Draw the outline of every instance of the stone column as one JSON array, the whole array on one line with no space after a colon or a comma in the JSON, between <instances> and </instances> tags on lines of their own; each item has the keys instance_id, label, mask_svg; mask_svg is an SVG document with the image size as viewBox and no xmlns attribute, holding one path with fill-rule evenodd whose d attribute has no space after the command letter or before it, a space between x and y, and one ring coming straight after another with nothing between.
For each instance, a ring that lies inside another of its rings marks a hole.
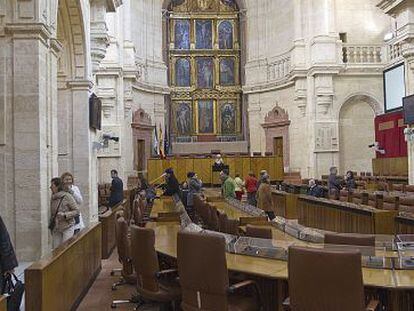
<instances>
[{"instance_id":1,"label":"stone column","mask_svg":"<svg viewBox=\"0 0 414 311\"><path fill-rule=\"evenodd\" d=\"M56 54L52 53L49 45L51 34L46 26L40 23L20 24L7 24L6 31L11 37L11 71L8 77L12 83L11 102L12 100L14 166L10 178L13 178L14 190L15 230L15 245L19 259L23 261L36 260L49 251L49 234L48 229L50 193L49 189L50 178L56 174L57 163L53 151L56 147L55 142L50 133L53 128L50 103L56 103L56 92L51 91L52 86L56 87L55 83L48 83L49 74L56 70Z\"/></svg>"}]
</instances>

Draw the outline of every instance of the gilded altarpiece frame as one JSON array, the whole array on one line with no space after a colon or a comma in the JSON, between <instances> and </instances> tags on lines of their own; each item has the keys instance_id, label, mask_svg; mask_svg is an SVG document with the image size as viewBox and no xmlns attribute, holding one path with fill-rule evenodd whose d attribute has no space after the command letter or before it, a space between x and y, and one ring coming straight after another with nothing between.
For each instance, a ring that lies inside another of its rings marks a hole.
<instances>
[{"instance_id":1,"label":"gilded altarpiece frame","mask_svg":"<svg viewBox=\"0 0 414 311\"><path fill-rule=\"evenodd\" d=\"M241 113L242 99L242 90L240 80L240 70L241 56L239 36L239 13L234 0L179 0L172 3L169 12L169 36L168 40L169 54L169 78L171 89L171 110L170 117L172 133L176 136L190 136L219 135L236 136L242 134L242 117ZM179 108L182 103L191 104L191 134L183 133L183 110L180 120L179 115ZM190 77L177 76L177 71L186 72L182 67L176 67L176 63L185 63L179 59L188 59L190 64ZM187 40L187 36L188 26L189 23L189 49L182 48L188 46L187 42L176 42L176 35ZM201 108L204 102L211 102L213 109L212 113L205 107ZM197 44L197 40L209 40L212 40L211 45L206 42ZM213 125L207 127L210 116L213 116ZM212 65L201 62L207 59L212 60ZM183 86L184 82L190 80L190 86ZM199 115L207 111L210 112L205 116ZM235 120L228 120L231 116ZM211 23L211 36L210 32L210 21ZM222 118L226 118L225 123Z\"/></svg>"}]
</instances>

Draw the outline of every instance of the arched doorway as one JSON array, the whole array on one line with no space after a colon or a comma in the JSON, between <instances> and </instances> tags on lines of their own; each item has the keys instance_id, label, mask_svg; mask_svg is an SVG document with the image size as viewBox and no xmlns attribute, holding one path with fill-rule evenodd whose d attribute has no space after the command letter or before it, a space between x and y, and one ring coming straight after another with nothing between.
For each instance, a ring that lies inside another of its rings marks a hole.
<instances>
[{"instance_id":1,"label":"arched doorway","mask_svg":"<svg viewBox=\"0 0 414 311\"><path fill-rule=\"evenodd\" d=\"M349 170L359 172L372 172L372 160L375 156L374 150L368 146L375 141L375 131L374 120L376 113L375 109L377 105L376 101L367 96L353 96L346 101L342 106L339 113L339 129L340 163L339 167L341 175L345 173Z\"/></svg>"}]
</instances>

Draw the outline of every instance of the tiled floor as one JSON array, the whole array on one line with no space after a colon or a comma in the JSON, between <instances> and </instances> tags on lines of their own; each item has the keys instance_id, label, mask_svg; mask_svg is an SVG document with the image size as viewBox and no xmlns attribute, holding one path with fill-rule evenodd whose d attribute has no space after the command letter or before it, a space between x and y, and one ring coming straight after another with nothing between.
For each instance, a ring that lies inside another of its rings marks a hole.
<instances>
[{"instance_id":1,"label":"tiled floor","mask_svg":"<svg viewBox=\"0 0 414 311\"><path fill-rule=\"evenodd\" d=\"M115 276L110 276L111 270L120 267L116 250L108 260L102 260L102 270L93 285L90 289L77 310L80 311L94 311L113 310L111 307L112 300L119 299L129 299L134 292L134 286L130 285L125 285L118 287L117 291L112 291L111 287L113 283L119 280L119 275ZM115 310L134 310L135 304L126 304L118 306ZM144 306L139 309L141 311L157 311L160 309L155 306Z\"/></svg>"}]
</instances>

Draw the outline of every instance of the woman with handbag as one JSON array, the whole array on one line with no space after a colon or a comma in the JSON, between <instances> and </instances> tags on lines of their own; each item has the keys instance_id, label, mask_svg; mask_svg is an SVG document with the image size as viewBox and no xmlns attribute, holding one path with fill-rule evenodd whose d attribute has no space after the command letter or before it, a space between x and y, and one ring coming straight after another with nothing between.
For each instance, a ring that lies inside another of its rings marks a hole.
<instances>
[{"instance_id":1,"label":"woman with handbag","mask_svg":"<svg viewBox=\"0 0 414 311\"><path fill-rule=\"evenodd\" d=\"M66 172L61 175L61 177L63 184L64 190L70 193L79 207L79 209L83 202L83 198L79 189L75 184L74 186L74 178L72 174L68 172ZM79 211L79 216L75 217L75 221L74 234L78 233L80 231L85 228L82 215Z\"/></svg>"},{"instance_id":2,"label":"woman with handbag","mask_svg":"<svg viewBox=\"0 0 414 311\"><path fill-rule=\"evenodd\" d=\"M79 208L75 200L72 195L64 190L61 178L52 178L50 188L52 192L51 201L51 216L49 224L49 228L52 234L53 242L53 248L55 248L73 236L75 228L75 217L79 215Z\"/></svg>"}]
</instances>

